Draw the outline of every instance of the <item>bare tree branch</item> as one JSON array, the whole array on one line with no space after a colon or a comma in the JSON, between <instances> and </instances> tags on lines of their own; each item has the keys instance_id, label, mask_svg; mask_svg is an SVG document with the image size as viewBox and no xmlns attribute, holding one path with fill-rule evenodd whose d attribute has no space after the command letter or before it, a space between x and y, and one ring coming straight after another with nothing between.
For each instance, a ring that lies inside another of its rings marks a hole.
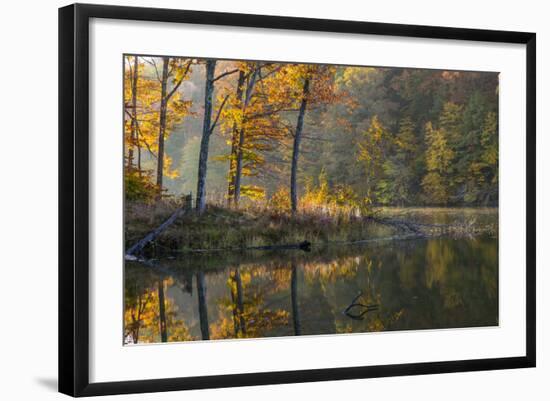
<instances>
[{"instance_id":1,"label":"bare tree branch","mask_svg":"<svg viewBox=\"0 0 550 401\"><path fill-rule=\"evenodd\" d=\"M224 77L240 71L239 69L235 69L233 70L227 71L219 75L212 80L212 82L214 82Z\"/></svg>"},{"instance_id":2,"label":"bare tree branch","mask_svg":"<svg viewBox=\"0 0 550 401\"><path fill-rule=\"evenodd\" d=\"M213 124L211 126L209 130L209 134L211 134L215 128L225 104L228 99L230 95L227 95L224 99L219 109L216 117Z\"/></svg>"},{"instance_id":3,"label":"bare tree branch","mask_svg":"<svg viewBox=\"0 0 550 401\"><path fill-rule=\"evenodd\" d=\"M182 83L187 75L187 73L188 73L193 60L190 60L187 64L187 65L186 69L181 78L174 87L167 95L166 97L166 101L168 101L174 93L175 93Z\"/></svg>"},{"instance_id":4,"label":"bare tree branch","mask_svg":"<svg viewBox=\"0 0 550 401\"><path fill-rule=\"evenodd\" d=\"M145 62L146 62L154 67L156 76L158 81L161 82L162 82L162 80L159 73L156 62L155 63L154 58L152 58L149 60L146 58L144 58Z\"/></svg>"}]
</instances>

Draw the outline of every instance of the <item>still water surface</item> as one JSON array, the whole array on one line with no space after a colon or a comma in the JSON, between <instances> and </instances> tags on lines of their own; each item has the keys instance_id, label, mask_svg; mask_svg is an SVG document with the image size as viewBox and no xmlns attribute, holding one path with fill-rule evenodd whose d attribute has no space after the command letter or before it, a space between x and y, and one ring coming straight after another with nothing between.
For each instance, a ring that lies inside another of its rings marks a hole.
<instances>
[{"instance_id":1,"label":"still water surface","mask_svg":"<svg viewBox=\"0 0 550 401\"><path fill-rule=\"evenodd\" d=\"M174 259L161 259L148 264L127 261L125 269L125 317L124 340L126 344L211 339L246 338L324 334L473 327L498 325L498 239L490 237L455 239L445 238L384 242L367 245L334 246L308 253L299 250L271 252L223 253Z\"/></svg>"}]
</instances>

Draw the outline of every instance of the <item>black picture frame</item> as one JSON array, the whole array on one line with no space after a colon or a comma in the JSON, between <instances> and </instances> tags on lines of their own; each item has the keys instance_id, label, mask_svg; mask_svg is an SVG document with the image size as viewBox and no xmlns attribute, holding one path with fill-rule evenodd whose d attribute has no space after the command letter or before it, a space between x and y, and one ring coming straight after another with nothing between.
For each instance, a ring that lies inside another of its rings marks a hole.
<instances>
[{"instance_id":1,"label":"black picture frame","mask_svg":"<svg viewBox=\"0 0 550 401\"><path fill-rule=\"evenodd\" d=\"M536 34L532 33L332 20L163 9L77 4L59 8L59 391L72 396L87 396L273 384L366 378L534 367L536 363L535 269L536 217L535 191L536 95ZM150 21L245 27L443 39L523 44L526 48L526 121L527 177L526 252L526 355L517 357L403 364L225 375L94 383L89 381L89 202L89 99L89 22L91 18Z\"/></svg>"}]
</instances>

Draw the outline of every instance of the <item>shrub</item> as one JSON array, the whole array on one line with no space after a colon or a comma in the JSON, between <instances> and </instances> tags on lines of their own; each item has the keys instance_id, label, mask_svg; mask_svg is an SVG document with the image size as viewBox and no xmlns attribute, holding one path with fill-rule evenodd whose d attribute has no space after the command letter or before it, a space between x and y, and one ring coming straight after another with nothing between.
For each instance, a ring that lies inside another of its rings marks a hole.
<instances>
[{"instance_id":1,"label":"shrub","mask_svg":"<svg viewBox=\"0 0 550 401\"><path fill-rule=\"evenodd\" d=\"M269 203L269 207L275 211L279 213L286 212L290 210L290 195L288 189L281 186L271 197Z\"/></svg>"},{"instance_id":2,"label":"shrub","mask_svg":"<svg viewBox=\"0 0 550 401\"><path fill-rule=\"evenodd\" d=\"M147 202L153 200L157 192L157 186L151 182L151 178L149 174L135 170L126 170L124 176L125 191L126 201L143 201Z\"/></svg>"}]
</instances>

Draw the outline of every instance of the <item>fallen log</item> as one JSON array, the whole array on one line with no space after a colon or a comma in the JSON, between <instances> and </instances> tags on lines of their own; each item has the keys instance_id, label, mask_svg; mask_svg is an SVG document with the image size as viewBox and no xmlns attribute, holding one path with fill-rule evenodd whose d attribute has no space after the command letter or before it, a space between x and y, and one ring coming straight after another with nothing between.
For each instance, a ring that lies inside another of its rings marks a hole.
<instances>
[{"instance_id":1,"label":"fallen log","mask_svg":"<svg viewBox=\"0 0 550 401\"><path fill-rule=\"evenodd\" d=\"M308 252L312 251L311 250L311 244L309 241L305 240L297 244L291 244L273 245L259 246L247 248L247 249L256 250L274 250L295 249L299 249Z\"/></svg>"},{"instance_id":2,"label":"fallen log","mask_svg":"<svg viewBox=\"0 0 550 401\"><path fill-rule=\"evenodd\" d=\"M126 252L126 259L133 259L136 255L140 254L144 247L155 239L168 227L179 217L187 212L187 209L180 208L169 217L168 219L155 229L149 233L143 238L135 244L129 248Z\"/></svg>"},{"instance_id":3,"label":"fallen log","mask_svg":"<svg viewBox=\"0 0 550 401\"><path fill-rule=\"evenodd\" d=\"M191 209L191 197L190 195L185 198L184 205L180 208L175 211L170 217L154 230L150 232L144 237L126 251L125 258L127 260L135 260L137 255L139 255L145 246L154 240L179 217L183 215Z\"/></svg>"},{"instance_id":4,"label":"fallen log","mask_svg":"<svg viewBox=\"0 0 550 401\"><path fill-rule=\"evenodd\" d=\"M296 249L301 250L307 252L311 252L311 244L309 241L305 240L301 242L294 244L267 245L263 246L257 246L237 248L220 248L198 249L191 249L184 252L197 253L217 252L236 251L264 250L266 251L277 250L289 250Z\"/></svg>"}]
</instances>

